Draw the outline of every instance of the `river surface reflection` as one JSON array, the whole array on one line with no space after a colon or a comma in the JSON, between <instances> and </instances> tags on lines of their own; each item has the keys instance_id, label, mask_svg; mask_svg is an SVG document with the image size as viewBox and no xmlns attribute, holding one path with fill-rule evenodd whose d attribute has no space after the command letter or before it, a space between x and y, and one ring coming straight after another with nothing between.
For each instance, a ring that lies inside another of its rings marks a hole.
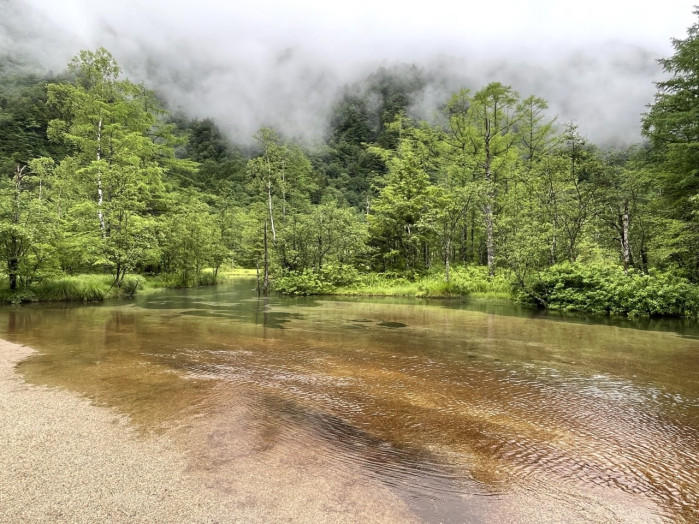
<instances>
[{"instance_id":1,"label":"river surface reflection","mask_svg":"<svg viewBox=\"0 0 699 524\"><path fill-rule=\"evenodd\" d=\"M590 522L699 522L699 331L691 322L632 323L548 315L507 304L473 300L449 301L331 298L256 297L252 282L244 279L214 288L170 291L97 306L44 305L0 309L0 336L41 350L18 367L31 382L66 387L126 413L141 430L181 435L197 465L208 468L219 487L225 488L229 477L220 472L277 448L293 454L325 454L330 467L377 483L397 494L420 520L431 522Z\"/></svg>"}]
</instances>

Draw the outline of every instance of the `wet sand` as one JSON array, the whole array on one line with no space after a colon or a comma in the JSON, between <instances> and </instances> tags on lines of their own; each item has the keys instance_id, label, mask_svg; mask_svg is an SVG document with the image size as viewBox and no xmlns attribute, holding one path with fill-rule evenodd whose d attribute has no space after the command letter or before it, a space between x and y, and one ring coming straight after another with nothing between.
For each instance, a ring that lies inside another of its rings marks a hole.
<instances>
[{"instance_id":1,"label":"wet sand","mask_svg":"<svg viewBox=\"0 0 699 524\"><path fill-rule=\"evenodd\" d=\"M350 474L341 474L324 463L324 454L304 453L280 447L252 454L228 454L230 464L217 464L216 454L205 456L187 451L186 432L160 435L137 433L127 418L111 408L96 406L90 400L62 389L27 384L15 371L15 365L34 351L29 348L0 340L0 523L183 522L410 522L414 520L401 499L381 485ZM209 433L209 448L216 448L216 433ZM235 428L218 428L218 432Z\"/></svg>"}]
</instances>

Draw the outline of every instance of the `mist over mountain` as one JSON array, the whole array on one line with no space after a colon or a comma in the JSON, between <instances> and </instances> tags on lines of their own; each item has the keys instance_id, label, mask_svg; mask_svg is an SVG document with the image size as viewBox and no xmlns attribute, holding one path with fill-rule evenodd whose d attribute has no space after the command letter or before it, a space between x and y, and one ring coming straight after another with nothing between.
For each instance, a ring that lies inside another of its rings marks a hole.
<instances>
[{"instance_id":1,"label":"mist over mountain","mask_svg":"<svg viewBox=\"0 0 699 524\"><path fill-rule=\"evenodd\" d=\"M77 51L102 46L111 51L128 77L158 92L173 110L198 118L212 117L233 140L246 144L261 125L276 127L284 134L308 142L323 137L331 110L343 88L361 92L369 75L380 67L409 72L413 63L424 83L412 103L412 113L428 120L451 93L463 87L476 91L493 80L512 85L523 97L533 94L545 98L560 123L575 121L584 135L597 144L626 145L639 140L640 117L656 92L654 82L663 78L657 59L670 54L670 38L688 26L692 4L669 6L664 14L665 36L643 34L644 27L633 17L654 11L636 6L628 12L629 21L621 20L621 9L592 2L588 9L602 13L597 24L595 14L577 13L577 22L555 7L555 3L543 1L541 10L496 9L498 23L484 28L482 11L451 13L441 1L432 6L401 4L402 15L365 3L342 11L311 2L293 8L276 1L268 5L243 8L205 0L195 6L182 2L150 2L145 4L130 0L116 4L76 0L68 2L1 0L0 41L3 54L19 61L32 61L42 68L59 72ZM439 16L423 12L426 8L447 11ZM553 27L567 20L570 26Z\"/></svg>"}]
</instances>

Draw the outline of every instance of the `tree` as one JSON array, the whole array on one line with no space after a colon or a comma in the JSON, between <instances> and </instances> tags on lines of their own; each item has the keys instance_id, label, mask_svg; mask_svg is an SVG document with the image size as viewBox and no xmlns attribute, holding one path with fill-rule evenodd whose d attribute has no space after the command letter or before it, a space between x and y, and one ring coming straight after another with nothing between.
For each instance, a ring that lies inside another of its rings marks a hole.
<instances>
[{"instance_id":1,"label":"tree","mask_svg":"<svg viewBox=\"0 0 699 524\"><path fill-rule=\"evenodd\" d=\"M4 71L0 68L3 73L0 77L0 168L6 172L12 171L16 163L27 165L33 158L44 157L60 158L65 155L65 151L48 140L46 132L51 113L46 106L46 82L54 80L49 77L40 77L35 75L13 74L9 71Z\"/></svg>"},{"instance_id":2,"label":"tree","mask_svg":"<svg viewBox=\"0 0 699 524\"><path fill-rule=\"evenodd\" d=\"M516 132L523 116L520 111L518 94L509 86L494 81L471 97L467 91L462 90L454 95L447 106L450 127L455 147L461 148L475 159L478 171L483 183L483 199L482 210L485 224L486 238L486 261L489 275L493 276L495 272L495 242L496 202L498 194L498 184L505 182L505 178L513 168L513 164L517 161L517 144L519 137Z\"/></svg>"},{"instance_id":3,"label":"tree","mask_svg":"<svg viewBox=\"0 0 699 524\"><path fill-rule=\"evenodd\" d=\"M522 117L519 126L519 133L525 160L529 166L534 162L550 151L555 144L556 140L553 134L553 126L555 119L550 120L546 117L545 112L548 108L548 104L544 99L531 95L519 104L518 111Z\"/></svg>"},{"instance_id":4,"label":"tree","mask_svg":"<svg viewBox=\"0 0 699 524\"><path fill-rule=\"evenodd\" d=\"M231 191L232 187L243 188L245 181L245 160L240 152L230 141L219 128L213 120L209 119L190 121L183 119L173 121L178 129L188 137L187 143L180 148L180 154L198 163L198 169L194 172L177 173L179 185L183 187L194 186L201 191L220 195L227 193L228 199L233 198L239 203L243 203L248 199L244 191Z\"/></svg>"},{"instance_id":5,"label":"tree","mask_svg":"<svg viewBox=\"0 0 699 524\"><path fill-rule=\"evenodd\" d=\"M246 169L251 186L260 199L265 201L267 214L263 229L263 250L264 284L269 282L269 255L268 228L271 233L271 240L273 247L277 247L278 231L277 222L281 219L282 225L286 225L287 213L292 205L306 203L314 186L311 176L312 167L310 162L298 146L285 145L274 131L268 128L262 128L255 136L261 151L260 155L248 161ZM267 293L269 285L264 285L262 290Z\"/></svg>"},{"instance_id":6,"label":"tree","mask_svg":"<svg viewBox=\"0 0 699 524\"><path fill-rule=\"evenodd\" d=\"M164 238L162 242L162 254L165 268L167 272L177 274L177 284L184 286L199 284L204 268L212 266L216 274L221 257L226 257L226 251L222 251L221 229L210 207L192 190L176 194L171 210L163 219L163 228Z\"/></svg>"},{"instance_id":7,"label":"tree","mask_svg":"<svg viewBox=\"0 0 699 524\"><path fill-rule=\"evenodd\" d=\"M160 110L152 93L126 80L119 80L120 69L111 54L103 48L95 51L82 51L68 65L74 79L72 83L52 84L48 85L48 103L59 112L60 117L51 121L47 130L54 141L65 143L73 153L63 160L58 172L63 174L63 186L75 186L71 192L76 205L68 206L67 213L83 213L87 206L92 207L98 223L65 219L78 228L73 234L80 235L96 230L100 237L91 236L92 250L97 254L92 263L106 266L112 271L117 285L122 282L126 272L140 263L139 256L149 251L149 229L154 223L146 219L161 208L164 197L163 177L167 168L177 165L184 169L194 168L193 164L176 160L174 153L175 141L168 126L162 125L157 117Z\"/></svg>"},{"instance_id":8,"label":"tree","mask_svg":"<svg viewBox=\"0 0 699 524\"><path fill-rule=\"evenodd\" d=\"M421 226L423 217L431 207L432 187L427 170L429 158L422 154L421 142L415 132L406 128L406 119L400 116L391 126L395 133L400 137L396 151L375 147L370 150L381 157L388 167L385 184L372 205L371 212L368 216L369 226L369 244L378 250L379 260L378 266L384 270L388 269L415 270L429 265L428 243Z\"/></svg>"},{"instance_id":9,"label":"tree","mask_svg":"<svg viewBox=\"0 0 699 524\"><path fill-rule=\"evenodd\" d=\"M686 39L673 39L674 56L659 61L669 78L656 84L657 90L654 102L644 116L642 132L650 139L658 171L658 176L668 219L674 220L679 227L674 230L683 238L677 245L678 249L671 255L675 262L696 280L699 279L699 64L699 21L688 28ZM693 13L699 17L699 7Z\"/></svg>"},{"instance_id":10,"label":"tree","mask_svg":"<svg viewBox=\"0 0 699 524\"><path fill-rule=\"evenodd\" d=\"M37 273L41 269L50 261L55 250L54 244L57 234L57 220L48 201L48 196L54 164L52 159L41 158L31 161L29 165L16 164L12 178L3 178L0 187L0 255L5 263L9 281L9 288L13 291L26 286Z\"/></svg>"},{"instance_id":11,"label":"tree","mask_svg":"<svg viewBox=\"0 0 699 524\"><path fill-rule=\"evenodd\" d=\"M461 188L460 193L467 198L467 208L464 212L464 218L461 222L460 254L462 262L478 262L481 257L476 255L476 244L480 245L482 241L476 239L478 208L482 208L482 190L477 161L470 136L471 102L471 96L470 91L463 89L453 95L447 104L444 112L446 119L444 142L445 146L442 155L447 164L443 172L445 176L440 178L440 186L445 186L454 190Z\"/></svg>"},{"instance_id":12,"label":"tree","mask_svg":"<svg viewBox=\"0 0 699 524\"><path fill-rule=\"evenodd\" d=\"M336 263L342 265L352 265L364 254L366 242L366 223L357 212L331 201L315 205L308 213L298 213L291 217L281 233L282 240L279 244L277 250L281 265L285 270L296 271L311 269L320 272L327 263Z\"/></svg>"},{"instance_id":13,"label":"tree","mask_svg":"<svg viewBox=\"0 0 699 524\"><path fill-rule=\"evenodd\" d=\"M574 124L569 124L563 133L561 146L555 152L564 160L562 173L563 183L556 197L556 220L565 241L565 254L570 262L575 262L579 255L579 246L586 227L594 218L596 202L595 182L602 167L601 163L594 149L587 146L586 140L578 131ZM553 178L558 176L552 173Z\"/></svg>"}]
</instances>

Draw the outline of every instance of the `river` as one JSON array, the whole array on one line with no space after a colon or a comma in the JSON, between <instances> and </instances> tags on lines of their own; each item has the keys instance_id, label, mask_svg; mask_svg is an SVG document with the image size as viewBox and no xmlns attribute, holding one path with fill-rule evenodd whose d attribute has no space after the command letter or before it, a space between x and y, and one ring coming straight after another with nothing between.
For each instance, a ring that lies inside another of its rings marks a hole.
<instances>
[{"instance_id":1,"label":"river","mask_svg":"<svg viewBox=\"0 0 699 524\"><path fill-rule=\"evenodd\" d=\"M217 287L167 291L99 305L39 305L0 308L0 337L41 350L18 366L29 382L64 387L125 413L142 432L176 435L185 443L193 465L211 470L213 489L231 488L230 468L283 448L290 456L320 454L327 468L384 488L399 497L419 520L427 522L500 522L505 514L512 522L699 522L699 327L689 321L624 321L548 314L507 303L477 300L421 300L366 298L257 298L252 280L241 279Z\"/></svg>"}]
</instances>

